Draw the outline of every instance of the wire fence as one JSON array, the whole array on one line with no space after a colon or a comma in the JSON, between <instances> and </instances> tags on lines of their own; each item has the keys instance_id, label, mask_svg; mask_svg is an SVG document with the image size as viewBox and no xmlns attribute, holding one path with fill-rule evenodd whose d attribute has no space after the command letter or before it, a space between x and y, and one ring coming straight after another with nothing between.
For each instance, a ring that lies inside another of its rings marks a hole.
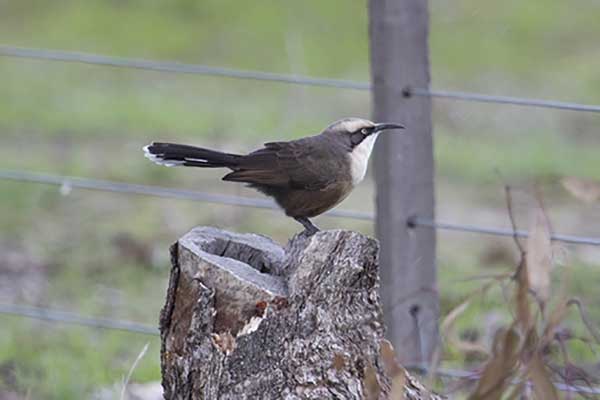
<instances>
[{"instance_id":1,"label":"wire fence","mask_svg":"<svg viewBox=\"0 0 600 400\"><path fill-rule=\"evenodd\" d=\"M254 208L276 210L280 208L271 200L228 195L156 186L152 185L144 185L86 178L46 174L14 170L0 170L0 179L60 186L63 193L69 193L72 188L76 188L130 194L143 195L204 202ZM329 216L362 220L374 220L374 215L370 213L346 210L332 210L325 214Z\"/></svg>"},{"instance_id":2,"label":"wire fence","mask_svg":"<svg viewBox=\"0 0 600 400\"><path fill-rule=\"evenodd\" d=\"M162 61L117 57L88 53L28 48L0 45L0 56L64 62L175 73L203 75L330 88L365 91L371 90L371 85L365 82L219 67L168 61ZM76 188L130 194L144 195L265 209L277 209L276 203L268 200L154 186L78 177L36 173L18 170L0 170L0 179L60 186L64 193L70 192L71 188ZM55 323L61 323L156 336L158 332L157 328L129 321L97 318L59 310L21 305L0 304L0 314L30 318ZM418 96L485 103L503 104L584 112L600 113L600 106L560 101L501 96L413 87L405 87L402 94L407 98ZM527 231L441 222L415 215L406 222L411 228L424 228L509 237L529 237ZM574 244L600 246L600 238L577 236L554 233L551 240ZM334 210L327 213L328 216L364 220L374 220L373 213L345 210ZM438 369L438 375L456 379L479 379L478 373L460 370ZM588 394L600 394L600 388L577 386L554 382L558 390Z\"/></svg>"},{"instance_id":3,"label":"wire fence","mask_svg":"<svg viewBox=\"0 0 600 400\"><path fill-rule=\"evenodd\" d=\"M157 328L129 321L86 316L70 312L32 306L9 304L0 304L0 314L22 317L57 323L68 324L111 330L124 331L132 333L157 336L159 333Z\"/></svg>"},{"instance_id":4,"label":"wire fence","mask_svg":"<svg viewBox=\"0 0 600 400\"><path fill-rule=\"evenodd\" d=\"M0 56L77 63L124 68L129 68L164 72L190 74L275 82L301 85L365 91L371 90L371 85L366 82L288 74L228 68L168 61L160 61L132 58L117 57L96 54L45 49L26 48L4 45L0 45ZM482 94L421 88L414 88L409 86L404 89L403 93L405 97L422 96L477 102L503 104L575 111L600 113L600 106L558 101Z\"/></svg>"},{"instance_id":5,"label":"wire fence","mask_svg":"<svg viewBox=\"0 0 600 400\"><path fill-rule=\"evenodd\" d=\"M430 219L419 217L413 217L408 220L409 226L416 226L434 228L434 229L455 231L467 233L481 234L508 237L512 237L525 238L529 237L529 232L521 230L517 230L487 227L439 222L434 221ZM600 246L600 238L587 237L570 235L555 233L551 233L550 239L554 241L573 244Z\"/></svg>"},{"instance_id":6,"label":"wire fence","mask_svg":"<svg viewBox=\"0 0 600 400\"><path fill-rule=\"evenodd\" d=\"M600 112L600 106L574 103L559 101L522 98L507 96L501 96L462 92L406 87L404 91L404 97L419 96L427 96L437 98L442 98L465 101L514 105L519 106L524 106L586 112Z\"/></svg>"},{"instance_id":7,"label":"wire fence","mask_svg":"<svg viewBox=\"0 0 600 400\"><path fill-rule=\"evenodd\" d=\"M13 304L0 304L0 314L4 315L21 317L53 323L74 325L98 329L102 329L154 336L158 336L159 332L157 328L129 321L85 316L80 314L55 309ZM443 368L437 368L435 371L435 376L461 380L478 380L480 377L480 373L476 371L472 371ZM590 387L578 385L572 385L559 382L554 382L555 387L560 391L595 395L600 394L600 388ZM419 365L407 365L406 368L417 373L424 374L428 374L428 367ZM520 382L511 382L517 384Z\"/></svg>"},{"instance_id":8,"label":"wire fence","mask_svg":"<svg viewBox=\"0 0 600 400\"><path fill-rule=\"evenodd\" d=\"M68 193L73 188L142 195L197 201L228 205L274 210L279 210L278 206L270 200L238 196L226 195L149 185L144 185L86 178L36 173L25 171L0 169L0 179L54 185L59 186L64 193ZM414 228L419 227L496 236L525 238L530 235L527 231L488 227L454 223L438 222L428 218L416 216L408 219L407 225ZM551 239L559 242L582 245L600 246L600 238L552 233ZM371 213L351 210L331 210L323 215L333 217L362 220L374 220L375 216Z\"/></svg>"}]
</instances>

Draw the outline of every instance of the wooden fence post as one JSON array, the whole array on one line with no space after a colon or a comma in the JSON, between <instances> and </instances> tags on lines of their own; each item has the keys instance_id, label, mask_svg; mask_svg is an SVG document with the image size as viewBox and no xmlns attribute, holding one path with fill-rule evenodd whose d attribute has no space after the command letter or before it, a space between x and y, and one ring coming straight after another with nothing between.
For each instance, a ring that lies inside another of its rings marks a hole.
<instances>
[{"instance_id":1,"label":"wooden fence post","mask_svg":"<svg viewBox=\"0 0 600 400\"><path fill-rule=\"evenodd\" d=\"M381 245L380 257L382 285L381 291L388 337L395 347L402 363L428 362L437 344L438 330L437 326L439 310L436 277L435 248L435 231L431 229L411 229L407 223L411 216L434 218L434 166L430 99L426 97L406 97L405 88L410 87L428 88L430 83L428 52L428 0L369 0L369 24L371 52L371 68L374 104L373 112L375 122L401 122L408 128L403 132L383 134L377 144L374 156L377 187L377 212L376 229ZM413 324L407 324L408 316L413 320Z\"/></svg>"}]
</instances>

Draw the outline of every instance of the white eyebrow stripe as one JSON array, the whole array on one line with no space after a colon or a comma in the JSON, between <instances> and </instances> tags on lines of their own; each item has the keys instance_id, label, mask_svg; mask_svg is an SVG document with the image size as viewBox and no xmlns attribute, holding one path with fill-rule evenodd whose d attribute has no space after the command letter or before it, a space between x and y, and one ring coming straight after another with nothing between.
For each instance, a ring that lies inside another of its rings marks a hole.
<instances>
[{"instance_id":1,"label":"white eyebrow stripe","mask_svg":"<svg viewBox=\"0 0 600 400\"><path fill-rule=\"evenodd\" d=\"M359 119L353 119L351 120L346 120L341 122L340 124L343 129L350 132L354 132L362 128L367 127L371 127L375 125L371 122L367 120Z\"/></svg>"}]
</instances>

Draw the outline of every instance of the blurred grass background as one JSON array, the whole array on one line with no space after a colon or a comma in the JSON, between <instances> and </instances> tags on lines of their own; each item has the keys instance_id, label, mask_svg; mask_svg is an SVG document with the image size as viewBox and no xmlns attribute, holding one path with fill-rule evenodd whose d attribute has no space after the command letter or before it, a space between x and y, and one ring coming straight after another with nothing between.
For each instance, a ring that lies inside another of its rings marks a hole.
<instances>
[{"instance_id":1,"label":"blurred grass background","mask_svg":"<svg viewBox=\"0 0 600 400\"><path fill-rule=\"evenodd\" d=\"M243 152L272 139L290 139L319 131L331 121L347 116L370 116L370 94L355 91L319 88L0 57L0 167L100 178L254 196L244 188L219 182L219 172L160 168L145 161L139 149L151 140L166 139ZM76 190L65 196L55 187L0 181L0 301L44 306L156 325L168 274L168 245L195 225L213 225L232 230L259 232L284 243L300 226L277 213L190 202ZM0 1L0 44L55 49L367 81L369 77L366 2L270 1L253 2L174 0L169 2L130 0ZM441 100L434 102L438 212L439 220L508 226L502 187L506 182L517 187L515 203L519 223L526 227L533 198L528 185L538 181L556 232L600 236L600 207L581 204L566 195L557 183L559 176L570 175L597 178L600 172L598 115ZM432 87L600 104L600 23L600 3L592 0L559 1L430 0ZM99 389L119 383L148 339L151 347L133 375L134 382L159 380L158 339L118 332L98 331L0 316L0 389L32 398L77 399L92 397ZM481 282L464 280L471 276L511 268L516 256L509 240L439 232L439 289L445 313ZM571 279L570 288L587 302L595 322L600 321L600 253L596 248L565 247ZM500 289L475 304L457 323L461 335L485 335L489 326L506 316ZM373 211L373 184L368 180L340 208ZM345 228L373 234L371 223L322 217L317 222L324 228ZM574 346L576 356L590 363L598 362L588 345ZM460 366L471 361L468 356L450 348L446 360ZM582 333L574 317L569 326Z\"/></svg>"}]
</instances>

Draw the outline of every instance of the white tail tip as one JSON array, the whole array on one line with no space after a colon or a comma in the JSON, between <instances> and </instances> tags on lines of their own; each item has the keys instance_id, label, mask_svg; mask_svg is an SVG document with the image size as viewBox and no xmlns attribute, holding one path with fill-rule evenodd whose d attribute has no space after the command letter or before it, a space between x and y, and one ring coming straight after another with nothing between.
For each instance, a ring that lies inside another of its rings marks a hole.
<instances>
[{"instance_id":1,"label":"white tail tip","mask_svg":"<svg viewBox=\"0 0 600 400\"><path fill-rule=\"evenodd\" d=\"M153 154L149 149L149 147L153 145L153 143L150 144L143 147L144 155L147 158L153 162L158 165L161 165L169 167L178 166L184 164L184 161L178 160L165 160L159 155Z\"/></svg>"}]
</instances>

